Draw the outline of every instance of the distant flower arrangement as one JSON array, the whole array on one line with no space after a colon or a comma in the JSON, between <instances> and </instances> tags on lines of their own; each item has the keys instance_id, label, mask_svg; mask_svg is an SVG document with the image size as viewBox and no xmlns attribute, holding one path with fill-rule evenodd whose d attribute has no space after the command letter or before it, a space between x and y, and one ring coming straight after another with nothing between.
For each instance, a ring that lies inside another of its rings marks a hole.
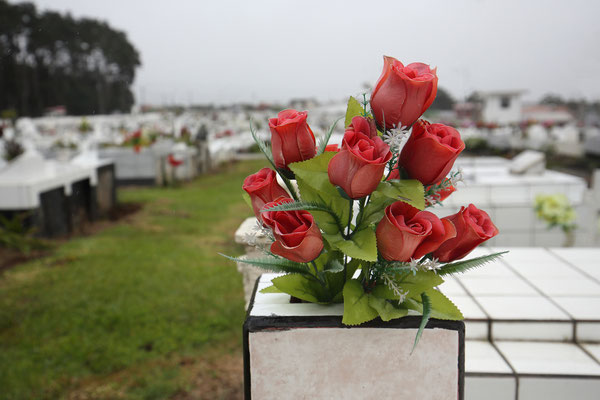
<instances>
[{"instance_id":1,"label":"distant flower arrangement","mask_svg":"<svg viewBox=\"0 0 600 400\"><path fill-rule=\"evenodd\" d=\"M384 68L369 101L349 98L345 119L345 132L341 147L328 144L335 122L318 145L307 121L307 113L287 109L269 120L271 146L260 140L252 129L255 141L274 169L264 168L244 180L243 187L261 228L273 241L264 257L256 259L231 259L285 274L272 280L273 286L262 290L267 293L284 292L303 301L324 304L344 302L343 324L358 325L378 317L385 321L406 316L411 309L422 314L422 323L415 344L430 317L455 320L464 318L458 308L437 289L444 281L443 277L480 266L499 257L502 253L462 261L475 247L498 234L498 230L486 212L470 204L455 214L441 219L425 209L441 202L453 192L459 176L455 173L448 175L456 159L465 147L458 131L452 127L419 119L435 99L438 79L435 70L420 62L406 65L391 57L384 57ZM278 174L286 189L277 183Z\"/></svg>"},{"instance_id":2,"label":"distant flower arrangement","mask_svg":"<svg viewBox=\"0 0 600 400\"><path fill-rule=\"evenodd\" d=\"M540 194L535 197L534 206L537 218L547 224L548 230L558 226L565 234L565 238L564 247L569 247L573 246L575 239L575 229L577 228L576 221L577 215L568 198L563 194L559 193L550 195L546 194Z\"/></svg>"},{"instance_id":3,"label":"distant flower arrangement","mask_svg":"<svg viewBox=\"0 0 600 400\"><path fill-rule=\"evenodd\" d=\"M577 216L567 197L563 194L554 194L550 195L540 194L535 197L535 206L536 216L541 220L547 223L549 228L557 227L561 228L564 232L569 232L575 229L576 227L575 221Z\"/></svg>"}]
</instances>

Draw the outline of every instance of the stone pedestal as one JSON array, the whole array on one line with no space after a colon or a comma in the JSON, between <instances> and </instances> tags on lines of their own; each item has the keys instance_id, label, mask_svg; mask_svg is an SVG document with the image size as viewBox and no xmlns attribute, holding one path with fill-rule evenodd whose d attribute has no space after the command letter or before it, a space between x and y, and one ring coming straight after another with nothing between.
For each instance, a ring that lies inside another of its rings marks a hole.
<instances>
[{"instance_id":1,"label":"stone pedestal","mask_svg":"<svg viewBox=\"0 0 600 400\"><path fill-rule=\"evenodd\" d=\"M264 255L260 247L269 246L269 240L263 234L255 229L257 226L257 221L255 217L249 217L239 227L235 234L235 242L245 246L245 257L252 258L257 258ZM237 263L237 268L242 276L244 291L245 303L247 308L251 298L255 283L259 277L266 270L244 263Z\"/></svg>"},{"instance_id":2,"label":"stone pedestal","mask_svg":"<svg viewBox=\"0 0 600 400\"><path fill-rule=\"evenodd\" d=\"M306 303L289 303L290 296L285 294L260 294L258 290L269 285L274 274L265 274L257 283L244 326L244 349L245 399L403 399L438 400L463 399L464 385L464 325L462 321L430 320L416 349L411 353L421 316L410 316L387 322L378 319L356 327L347 327L341 323L343 304L325 306Z\"/></svg>"}]
</instances>

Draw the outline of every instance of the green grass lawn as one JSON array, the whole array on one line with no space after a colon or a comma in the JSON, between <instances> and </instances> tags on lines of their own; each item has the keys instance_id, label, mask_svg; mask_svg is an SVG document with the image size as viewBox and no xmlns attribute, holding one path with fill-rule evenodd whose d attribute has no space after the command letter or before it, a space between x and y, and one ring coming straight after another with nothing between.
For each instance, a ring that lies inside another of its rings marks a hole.
<instances>
[{"instance_id":1,"label":"green grass lawn","mask_svg":"<svg viewBox=\"0 0 600 400\"><path fill-rule=\"evenodd\" d=\"M142 188L119 190L120 202L142 202L143 209L92 236L76 238L58 246L51 256L17 266L0 275L0 399L138 399L189 398L191 392L200 398L232 397L241 387L229 392L214 387L226 385L231 374L237 383L243 380L238 362L241 358L241 328L244 317L244 304L241 278L232 262L220 257L217 252L238 255L244 250L233 242L233 232L251 212L241 197L241 185L244 177L263 166L263 162L243 162L223 167L221 173L202 177L178 188ZM234 360L227 365L223 366L221 360Z\"/></svg>"}]
</instances>

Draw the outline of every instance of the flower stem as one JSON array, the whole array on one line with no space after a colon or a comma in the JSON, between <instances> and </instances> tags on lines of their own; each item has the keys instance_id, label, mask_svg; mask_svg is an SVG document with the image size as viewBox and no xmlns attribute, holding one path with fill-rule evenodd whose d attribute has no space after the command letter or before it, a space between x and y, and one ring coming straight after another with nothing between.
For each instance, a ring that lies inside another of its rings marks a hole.
<instances>
[{"instance_id":1,"label":"flower stem","mask_svg":"<svg viewBox=\"0 0 600 400\"><path fill-rule=\"evenodd\" d=\"M349 210L347 226L346 232L344 236L347 240L348 239L351 237L351 223L353 215L353 205L354 201L353 199L349 199Z\"/></svg>"},{"instance_id":2,"label":"flower stem","mask_svg":"<svg viewBox=\"0 0 600 400\"><path fill-rule=\"evenodd\" d=\"M295 189L288 178L286 178L277 168L277 172L284 182L293 199L296 201L298 201L298 196L295 190Z\"/></svg>"},{"instance_id":3,"label":"flower stem","mask_svg":"<svg viewBox=\"0 0 600 400\"><path fill-rule=\"evenodd\" d=\"M324 287L326 287L326 283L320 278L318 268L314 260L310 262L314 269L315 273L315 275L314 275L317 281Z\"/></svg>"}]
</instances>

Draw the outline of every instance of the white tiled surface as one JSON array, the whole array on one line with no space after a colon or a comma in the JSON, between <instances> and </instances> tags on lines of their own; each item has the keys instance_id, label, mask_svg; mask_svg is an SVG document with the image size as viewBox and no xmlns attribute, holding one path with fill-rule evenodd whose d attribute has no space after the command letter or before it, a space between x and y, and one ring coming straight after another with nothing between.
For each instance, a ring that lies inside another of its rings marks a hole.
<instances>
[{"instance_id":1,"label":"white tiled surface","mask_svg":"<svg viewBox=\"0 0 600 400\"><path fill-rule=\"evenodd\" d=\"M590 352L595 359L600 362L600 344L583 344L583 347L589 352Z\"/></svg>"},{"instance_id":2,"label":"white tiled surface","mask_svg":"<svg viewBox=\"0 0 600 400\"><path fill-rule=\"evenodd\" d=\"M497 341L496 345L508 361L518 374L543 374L566 375L591 375L600 377L600 365L574 344L569 343Z\"/></svg>"},{"instance_id":3,"label":"white tiled surface","mask_svg":"<svg viewBox=\"0 0 600 400\"><path fill-rule=\"evenodd\" d=\"M450 276L450 277L445 278L445 281L439 288L442 292L453 299L457 296L467 296L467 294L463 287L462 287L454 277Z\"/></svg>"},{"instance_id":4,"label":"white tiled surface","mask_svg":"<svg viewBox=\"0 0 600 400\"><path fill-rule=\"evenodd\" d=\"M542 377L523 377L519 379L519 400L563 400L567 399L588 400L597 400L600 392L600 379L555 378L551 379Z\"/></svg>"},{"instance_id":5,"label":"white tiled surface","mask_svg":"<svg viewBox=\"0 0 600 400\"><path fill-rule=\"evenodd\" d=\"M459 295L455 295L451 297L452 302L460 309L466 319L480 319L487 320L488 316L484 313L480 306L470 297L465 295L466 296Z\"/></svg>"},{"instance_id":6,"label":"white tiled surface","mask_svg":"<svg viewBox=\"0 0 600 400\"><path fill-rule=\"evenodd\" d=\"M575 320L596 320L600 321L600 297L576 297L562 296L553 298L555 302L572 316Z\"/></svg>"},{"instance_id":7,"label":"white tiled surface","mask_svg":"<svg viewBox=\"0 0 600 400\"><path fill-rule=\"evenodd\" d=\"M515 399L518 379L519 400L532 399L596 399L600 390L600 344L582 343L588 354L572 341L600 342L600 254L600 249L584 248L578 249L552 248L479 248L469 254L470 259L490 252L509 250L502 260L455 277L445 277L446 282L440 287L464 313L466 328L466 378L465 399ZM257 295L263 306L257 305L251 314L267 315L267 309L271 311L289 301L289 296L280 294ZM258 289L265 288L276 274L264 275ZM302 312L310 313L327 308L316 305L305 305L310 307ZM500 353L487 341L489 325L492 330L491 335ZM344 307L337 305L332 308L340 316ZM577 325L577 337L573 339L573 324Z\"/></svg>"},{"instance_id":8,"label":"white tiled surface","mask_svg":"<svg viewBox=\"0 0 600 400\"><path fill-rule=\"evenodd\" d=\"M517 277L470 277L467 272L464 277L460 277L460 281L471 295L478 296L513 296L518 295L537 296L538 292L525 281Z\"/></svg>"},{"instance_id":9,"label":"white tiled surface","mask_svg":"<svg viewBox=\"0 0 600 400\"><path fill-rule=\"evenodd\" d=\"M467 375L465 379L465 400L511 400L515 398L516 388L516 379L512 376L501 377L495 376L471 376Z\"/></svg>"},{"instance_id":10,"label":"white tiled surface","mask_svg":"<svg viewBox=\"0 0 600 400\"><path fill-rule=\"evenodd\" d=\"M585 278L557 278L533 277L528 279L533 285L539 289L545 294L549 296L588 296L592 297L597 296L600 292L600 284Z\"/></svg>"},{"instance_id":11,"label":"white tiled surface","mask_svg":"<svg viewBox=\"0 0 600 400\"><path fill-rule=\"evenodd\" d=\"M512 373L511 369L496 350L489 342L485 341L467 340L465 346L465 372L470 373L510 374Z\"/></svg>"},{"instance_id":12,"label":"white tiled surface","mask_svg":"<svg viewBox=\"0 0 600 400\"><path fill-rule=\"evenodd\" d=\"M477 301L493 320L505 320L509 319L518 320L562 320L569 321L570 317L553 304L551 301L541 296L476 296Z\"/></svg>"}]
</instances>

